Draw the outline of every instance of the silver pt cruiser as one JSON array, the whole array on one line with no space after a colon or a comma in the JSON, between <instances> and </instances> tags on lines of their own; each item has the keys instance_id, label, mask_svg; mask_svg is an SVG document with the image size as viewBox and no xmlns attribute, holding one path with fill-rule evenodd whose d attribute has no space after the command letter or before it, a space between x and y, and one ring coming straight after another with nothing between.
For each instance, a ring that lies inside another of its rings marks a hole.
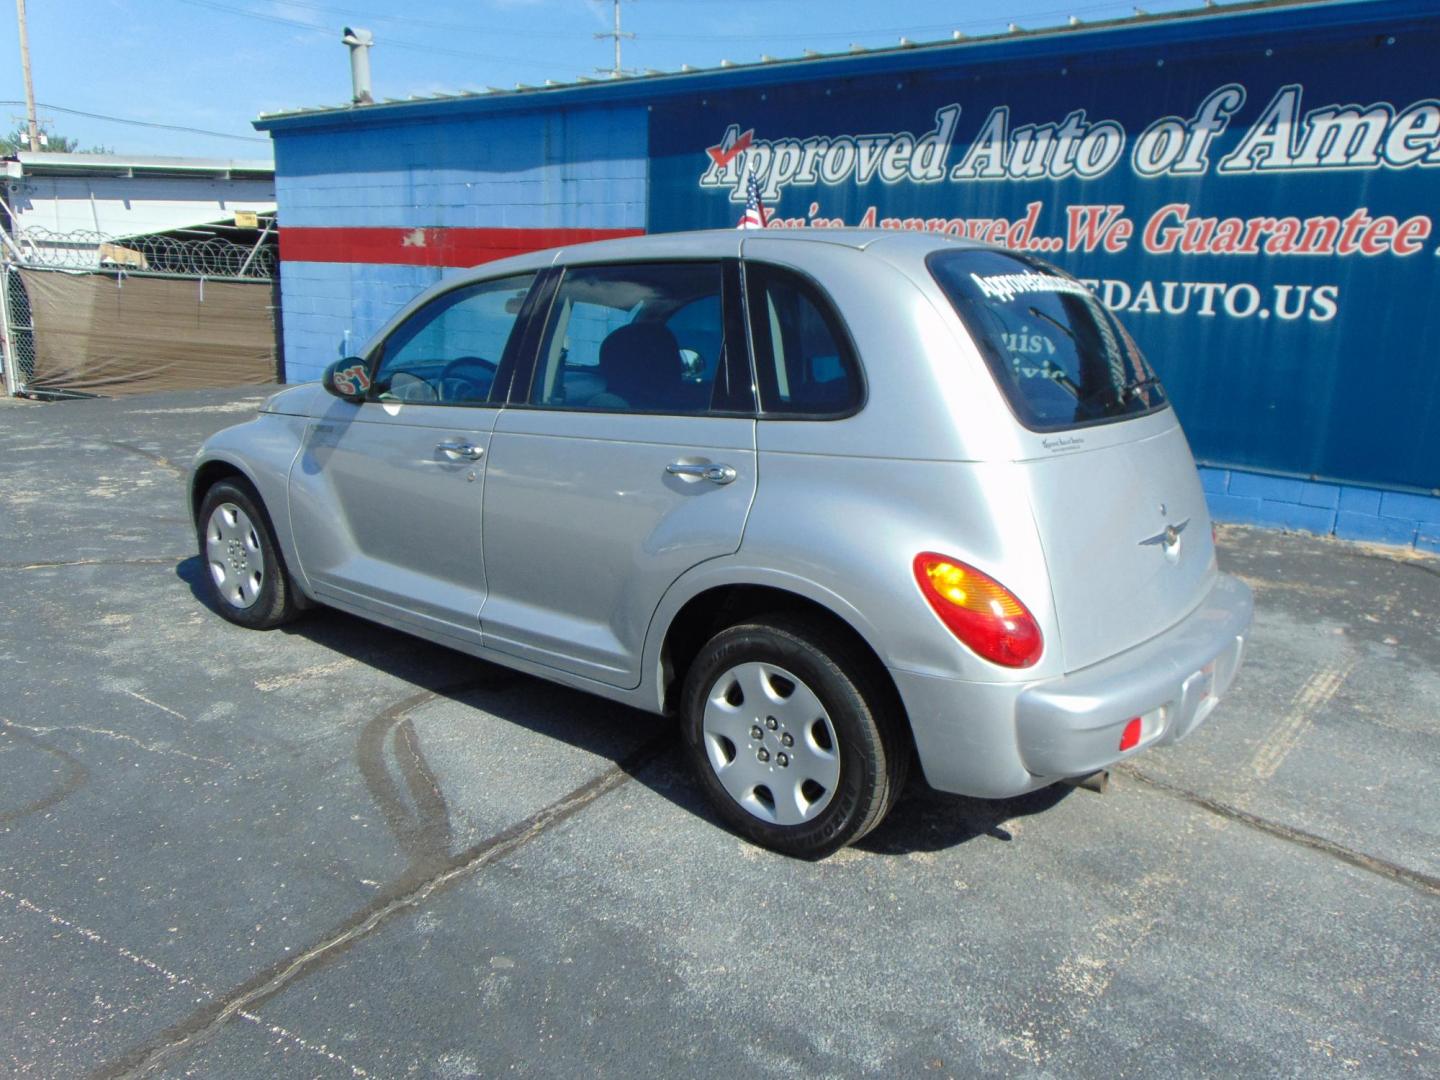
<instances>
[{"instance_id":1,"label":"silver pt cruiser","mask_svg":"<svg viewBox=\"0 0 1440 1080\"><path fill-rule=\"evenodd\" d=\"M1183 738L1207 717L1236 674L1253 607L1247 587L1217 570L1210 522L1190 450L1162 387L1125 329L1078 281L1027 255L918 233L839 231L795 234L731 231L649 236L540 252L484 265L445 280L403 309L362 354L332 364L321 381L278 392L253 419L209 438L195 459L190 502L219 612L244 627L271 628L317 602L642 709L677 714L700 783L725 821L750 840L790 854L820 858L874 829L896 800L913 757L935 789L983 797L1010 797Z\"/></svg>"}]
</instances>

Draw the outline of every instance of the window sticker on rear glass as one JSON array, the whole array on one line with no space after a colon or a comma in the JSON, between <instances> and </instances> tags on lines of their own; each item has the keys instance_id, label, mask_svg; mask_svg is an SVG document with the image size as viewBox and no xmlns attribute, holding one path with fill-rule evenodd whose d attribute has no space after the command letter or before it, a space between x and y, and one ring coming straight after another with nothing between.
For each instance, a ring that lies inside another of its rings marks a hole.
<instances>
[{"instance_id":1,"label":"window sticker on rear glass","mask_svg":"<svg viewBox=\"0 0 1440 1080\"><path fill-rule=\"evenodd\" d=\"M1020 294L1041 292L1089 295L1087 288L1076 280L1049 274L1028 271L1021 273L980 275L973 272L969 275L985 296L1008 302Z\"/></svg>"}]
</instances>

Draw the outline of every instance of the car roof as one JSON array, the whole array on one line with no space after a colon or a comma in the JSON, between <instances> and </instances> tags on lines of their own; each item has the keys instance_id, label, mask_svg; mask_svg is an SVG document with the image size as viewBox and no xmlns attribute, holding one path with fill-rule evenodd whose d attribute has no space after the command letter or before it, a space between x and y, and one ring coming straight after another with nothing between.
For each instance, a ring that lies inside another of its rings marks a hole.
<instances>
[{"instance_id":1,"label":"car roof","mask_svg":"<svg viewBox=\"0 0 1440 1080\"><path fill-rule=\"evenodd\" d=\"M745 242L753 238L792 244L827 244L862 251L879 247L888 253L921 257L937 249L984 248L992 246L940 233L909 230L840 228L740 230L731 228L682 232L654 233L575 244L532 252L477 266L462 273L464 281L506 273L535 270L555 264L577 264L625 260L735 257L742 254Z\"/></svg>"},{"instance_id":2,"label":"car roof","mask_svg":"<svg viewBox=\"0 0 1440 1080\"><path fill-rule=\"evenodd\" d=\"M644 255L649 247L673 249L678 241L687 246L694 245L696 255L718 254L734 248L737 242L760 237L791 243L823 243L863 250L881 242L891 247L891 242L930 249L957 243L981 247L973 241L959 240L944 233L894 229L828 228L769 228L762 230L716 229L647 234L575 245L563 248L567 258L582 257L587 261L601 251L630 258Z\"/></svg>"}]
</instances>

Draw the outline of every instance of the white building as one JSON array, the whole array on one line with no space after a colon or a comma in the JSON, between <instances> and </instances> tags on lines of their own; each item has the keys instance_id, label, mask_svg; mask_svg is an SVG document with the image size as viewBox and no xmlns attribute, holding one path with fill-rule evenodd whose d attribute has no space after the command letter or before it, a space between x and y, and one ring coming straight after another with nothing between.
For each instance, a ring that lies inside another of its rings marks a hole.
<instances>
[{"instance_id":1,"label":"white building","mask_svg":"<svg viewBox=\"0 0 1440 1080\"><path fill-rule=\"evenodd\" d=\"M21 152L3 162L3 204L0 208L0 224L25 251L25 261L79 268L98 267L102 260L126 262L123 252L100 251L103 244L166 233L177 238L219 236L243 243L253 240L258 221L273 220L275 208L274 170L271 162L237 160L66 153Z\"/></svg>"}]
</instances>

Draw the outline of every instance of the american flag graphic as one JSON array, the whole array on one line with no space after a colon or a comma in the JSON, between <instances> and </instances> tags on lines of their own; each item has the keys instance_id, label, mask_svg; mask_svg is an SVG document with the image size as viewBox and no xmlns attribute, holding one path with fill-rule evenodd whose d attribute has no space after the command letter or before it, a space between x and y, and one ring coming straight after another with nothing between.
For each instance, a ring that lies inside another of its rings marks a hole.
<instances>
[{"instance_id":1,"label":"american flag graphic","mask_svg":"<svg viewBox=\"0 0 1440 1080\"><path fill-rule=\"evenodd\" d=\"M757 179L753 172L748 176L746 208L737 226L741 229L756 228L765 228L767 216L760 194L760 187Z\"/></svg>"}]
</instances>

